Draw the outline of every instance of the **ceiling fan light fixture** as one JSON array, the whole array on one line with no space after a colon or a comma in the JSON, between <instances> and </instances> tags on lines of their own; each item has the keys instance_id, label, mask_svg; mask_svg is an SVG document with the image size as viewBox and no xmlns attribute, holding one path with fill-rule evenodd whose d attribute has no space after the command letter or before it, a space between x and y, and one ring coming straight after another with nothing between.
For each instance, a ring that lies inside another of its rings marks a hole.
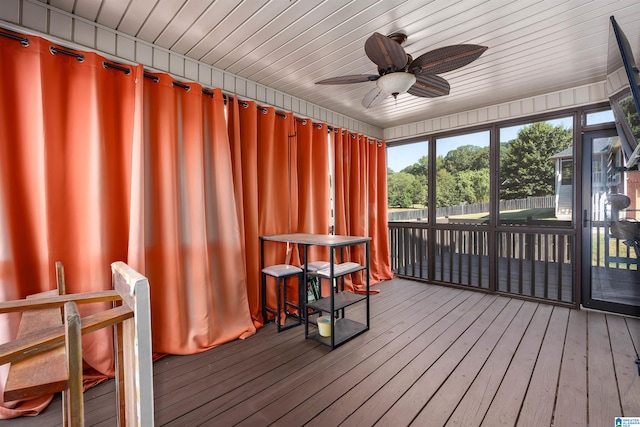
<instances>
[{"instance_id":1,"label":"ceiling fan light fixture","mask_svg":"<svg viewBox=\"0 0 640 427\"><path fill-rule=\"evenodd\" d=\"M399 94L406 93L416 81L416 77L414 74L405 72L397 72L383 75L376 82L377 86L386 93L396 96Z\"/></svg>"}]
</instances>

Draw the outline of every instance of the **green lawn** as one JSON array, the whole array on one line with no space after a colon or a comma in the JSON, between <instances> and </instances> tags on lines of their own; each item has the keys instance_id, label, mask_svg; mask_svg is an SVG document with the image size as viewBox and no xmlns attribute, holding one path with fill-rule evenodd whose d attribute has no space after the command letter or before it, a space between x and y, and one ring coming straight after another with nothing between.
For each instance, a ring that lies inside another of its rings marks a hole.
<instances>
[{"instance_id":1,"label":"green lawn","mask_svg":"<svg viewBox=\"0 0 640 427\"><path fill-rule=\"evenodd\" d=\"M612 257L619 257L621 262L618 263L623 266L620 268L628 268L632 270L637 270L638 267L636 263L637 257L633 248L626 245L621 241L611 238L607 241L609 242L608 255ZM598 266L603 267L606 265L605 260L605 254L606 244L605 237L601 234L594 233L592 239L592 266ZM616 267L617 263L611 263L610 267ZM629 259L629 265L624 261L626 257Z\"/></svg>"},{"instance_id":2,"label":"green lawn","mask_svg":"<svg viewBox=\"0 0 640 427\"><path fill-rule=\"evenodd\" d=\"M532 209L509 211L504 211L500 213L500 219L525 219L529 218L535 220L542 220L544 219L555 220L555 208L534 208ZM488 219L489 215L485 211L485 213L452 216L451 218L482 219Z\"/></svg>"}]
</instances>

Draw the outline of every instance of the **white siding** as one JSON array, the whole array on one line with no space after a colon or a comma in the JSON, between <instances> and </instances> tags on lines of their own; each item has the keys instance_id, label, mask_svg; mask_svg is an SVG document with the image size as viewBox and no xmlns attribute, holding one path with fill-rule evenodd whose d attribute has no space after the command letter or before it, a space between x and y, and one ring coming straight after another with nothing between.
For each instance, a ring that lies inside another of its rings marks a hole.
<instances>
[{"instance_id":1,"label":"white siding","mask_svg":"<svg viewBox=\"0 0 640 427\"><path fill-rule=\"evenodd\" d=\"M598 83L524 99L504 104L486 107L457 114L384 129L384 140L391 141L412 138L435 132L452 130L511 119L525 117L530 115L550 112L607 101L605 81Z\"/></svg>"}]
</instances>

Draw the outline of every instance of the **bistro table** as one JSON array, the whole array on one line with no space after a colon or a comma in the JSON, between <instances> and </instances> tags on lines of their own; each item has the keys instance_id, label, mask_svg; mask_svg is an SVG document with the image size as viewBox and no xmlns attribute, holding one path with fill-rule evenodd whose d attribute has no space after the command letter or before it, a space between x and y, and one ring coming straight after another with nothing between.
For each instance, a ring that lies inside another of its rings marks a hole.
<instances>
[{"instance_id":1,"label":"bistro table","mask_svg":"<svg viewBox=\"0 0 640 427\"><path fill-rule=\"evenodd\" d=\"M366 290L364 294L358 294L344 290L344 284L341 290L332 289L329 296L307 304L305 284L299 284L299 297L300 313L308 314L308 308L315 310L311 313L325 312L330 313L332 319L336 317L336 313L341 312L341 317L330 323L331 327L331 332L329 337L320 336L319 332L309 334L309 315L305 315L305 337L317 340L333 349L337 346L368 330L370 325L370 305L369 301L370 291L369 263L370 255L370 237L321 234L297 233L281 234L260 236L261 270L265 267L264 262L264 246L266 241L298 244L302 248L301 265L304 273L303 277L307 277L308 247L313 245L329 247L329 260L337 260L336 251L339 250L341 263L330 262L328 268L315 272L319 277L329 279L330 288L333 288L334 279L353 273L364 270L366 279ZM365 264L361 265L353 262L344 262L344 248L361 244L365 246ZM366 319L365 323L358 322L345 317L345 308L362 301L366 306Z\"/></svg>"}]
</instances>

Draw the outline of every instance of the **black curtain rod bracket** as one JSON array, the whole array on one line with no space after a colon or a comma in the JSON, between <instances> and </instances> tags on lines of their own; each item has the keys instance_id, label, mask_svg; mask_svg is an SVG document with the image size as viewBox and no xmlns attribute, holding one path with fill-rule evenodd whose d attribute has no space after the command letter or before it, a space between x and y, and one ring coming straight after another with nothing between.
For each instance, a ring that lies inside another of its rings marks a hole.
<instances>
[{"instance_id":1,"label":"black curtain rod bracket","mask_svg":"<svg viewBox=\"0 0 640 427\"><path fill-rule=\"evenodd\" d=\"M159 77L151 74L149 74L145 72L144 75L144 77L149 79L153 81L154 83L158 83L160 79Z\"/></svg>"},{"instance_id":2,"label":"black curtain rod bracket","mask_svg":"<svg viewBox=\"0 0 640 427\"><path fill-rule=\"evenodd\" d=\"M175 81L173 81L172 84L174 87L176 86L186 90L187 91L189 91L191 89L190 85L185 84Z\"/></svg>"},{"instance_id":3,"label":"black curtain rod bracket","mask_svg":"<svg viewBox=\"0 0 640 427\"><path fill-rule=\"evenodd\" d=\"M120 65L103 61L102 64L105 69L109 68L121 71L126 75L128 75L131 73L131 69L127 67Z\"/></svg>"},{"instance_id":4,"label":"black curtain rod bracket","mask_svg":"<svg viewBox=\"0 0 640 427\"><path fill-rule=\"evenodd\" d=\"M59 53L73 57L75 57L78 61L79 62L83 62L84 60L84 55L72 51L59 48L58 48L54 46L50 46L49 49L52 54L55 55Z\"/></svg>"}]
</instances>

